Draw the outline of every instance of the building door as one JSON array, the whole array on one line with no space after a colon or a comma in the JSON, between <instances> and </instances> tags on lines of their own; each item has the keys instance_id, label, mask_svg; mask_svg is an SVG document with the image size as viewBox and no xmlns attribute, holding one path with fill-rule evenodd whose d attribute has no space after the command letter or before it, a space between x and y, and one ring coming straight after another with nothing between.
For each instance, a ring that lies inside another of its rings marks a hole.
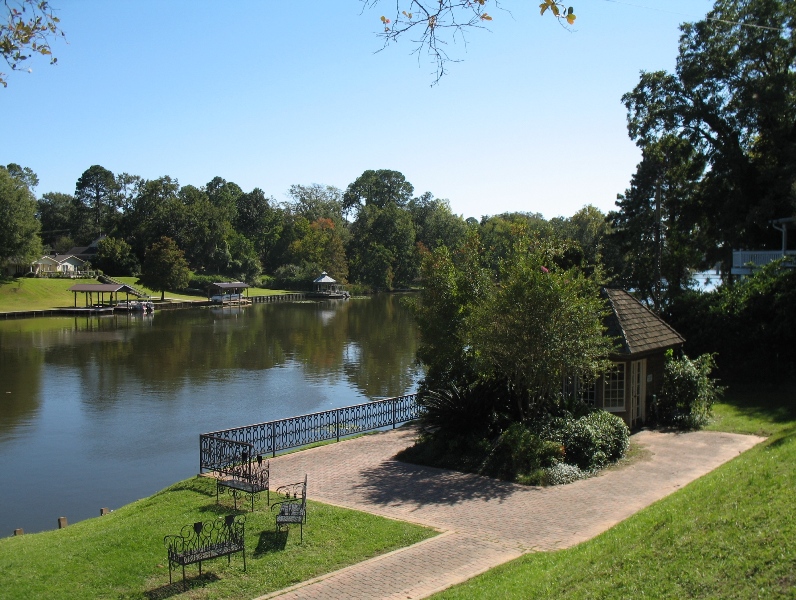
<instances>
[{"instance_id":1,"label":"building door","mask_svg":"<svg viewBox=\"0 0 796 600\"><path fill-rule=\"evenodd\" d=\"M645 388L646 380L646 359L631 362L630 377L630 401L631 425L634 427L640 426L645 420L646 414L646 408L645 404L646 392Z\"/></svg>"}]
</instances>

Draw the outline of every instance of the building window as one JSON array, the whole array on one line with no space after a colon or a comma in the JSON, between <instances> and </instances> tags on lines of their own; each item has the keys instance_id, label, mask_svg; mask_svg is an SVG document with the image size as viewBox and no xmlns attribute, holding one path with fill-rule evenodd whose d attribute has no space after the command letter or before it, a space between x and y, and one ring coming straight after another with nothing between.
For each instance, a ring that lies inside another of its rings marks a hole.
<instances>
[{"instance_id":1,"label":"building window","mask_svg":"<svg viewBox=\"0 0 796 600\"><path fill-rule=\"evenodd\" d=\"M565 376L562 385L562 391L565 397L572 399L576 399L584 403L589 406L596 406L597 386L596 381L584 380L577 376Z\"/></svg>"},{"instance_id":2,"label":"building window","mask_svg":"<svg viewBox=\"0 0 796 600\"><path fill-rule=\"evenodd\" d=\"M607 371L604 377L603 403L603 407L606 411L613 412L623 412L625 409L625 363L614 363L613 367Z\"/></svg>"}]
</instances>

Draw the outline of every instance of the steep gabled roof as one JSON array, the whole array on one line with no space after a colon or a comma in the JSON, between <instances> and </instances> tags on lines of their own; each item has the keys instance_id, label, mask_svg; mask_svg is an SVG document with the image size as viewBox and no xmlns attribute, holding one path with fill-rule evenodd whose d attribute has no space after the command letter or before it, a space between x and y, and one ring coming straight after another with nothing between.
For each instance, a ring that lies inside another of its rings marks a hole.
<instances>
[{"instance_id":1,"label":"steep gabled roof","mask_svg":"<svg viewBox=\"0 0 796 600\"><path fill-rule=\"evenodd\" d=\"M616 354L631 355L643 354L659 350L677 347L685 342L684 338L655 314L644 306L630 294L624 290L614 289L603 289L604 294L607 299L612 312L606 320L609 336L619 337L620 347Z\"/></svg>"}]
</instances>

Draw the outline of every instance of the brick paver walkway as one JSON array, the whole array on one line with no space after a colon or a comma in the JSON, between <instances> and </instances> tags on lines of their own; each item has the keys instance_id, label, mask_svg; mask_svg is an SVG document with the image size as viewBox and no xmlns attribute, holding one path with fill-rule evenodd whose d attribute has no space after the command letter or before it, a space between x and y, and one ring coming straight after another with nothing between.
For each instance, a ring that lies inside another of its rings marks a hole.
<instances>
[{"instance_id":1,"label":"brick paver walkway","mask_svg":"<svg viewBox=\"0 0 796 600\"><path fill-rule=\"evenodd\" d=\"M423 598L528 552L566 548L593 537L645 507L703 475L763 440L759 437L710 432L670 433L643 431L633 437L649 455L634 464L564 486L536 488L501 482L482 477L392 461L397 451L413 443L414 430L404 428L278 457L271 461L272 487L302 479L308 473L308 491L311 499L434 527L444 533L425 541L263 597L329 599Z\"/></svg>"}]
</instances>

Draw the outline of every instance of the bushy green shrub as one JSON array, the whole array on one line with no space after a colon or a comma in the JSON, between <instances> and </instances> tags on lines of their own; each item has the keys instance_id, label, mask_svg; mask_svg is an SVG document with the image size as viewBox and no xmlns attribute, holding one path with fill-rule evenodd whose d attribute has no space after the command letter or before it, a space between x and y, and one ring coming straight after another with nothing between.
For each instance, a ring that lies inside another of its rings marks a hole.
<instances>
[{"instance_id":1,"label":"bushy green shrub","mask_svg":"<svg viewBox=\"0 0 796 600\"><path fill-rule=\"evenodd\" d=\"M707 424L710 418L713 404L721 397L723 390L710 375L715 367L715 359L713 354L704 354L693 360L684 355L675 359L670 351L667 357L660 397L656 404L656 417L659 423L686 429L698 429Z\"/></svg>"},{"instance_id":2,"label":"bushy green shrub","mask_svg":"<svg viewBox=\"0 0 796 600\"><path fill-rule=\"evenodd\" d=\"M539 436L520 423L514 423L500 436L482 465L480 470L482 474L509 480L520 480L524 483L541 483L543 469L552 465L563 458L563 449L560 443L544 439Z\"/></svg>"},{"instance_id":3,"label":"bushy green shrub","mask_svg":"<svg viewBox=\"0 0 796 600\"><path fill-rule=\"evenodd\" d=\"M560 419L556 420L558 427L551 432L553 437L562 443L565 449L565 455L564 462L577 466L581 469L586 471L600 468L622 457L628 448L630 432L623 420L617 416L602 410L595 410L589 414L577 419Z\"/></svg>"}]
</instances>

